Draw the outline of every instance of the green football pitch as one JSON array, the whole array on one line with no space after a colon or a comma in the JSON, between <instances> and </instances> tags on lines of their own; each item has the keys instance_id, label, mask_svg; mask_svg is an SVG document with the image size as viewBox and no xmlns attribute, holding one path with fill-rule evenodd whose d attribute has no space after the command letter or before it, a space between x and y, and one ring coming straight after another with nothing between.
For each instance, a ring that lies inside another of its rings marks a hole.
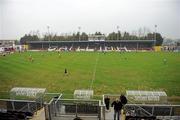
<instances>
[{"instance_id":1,"label":"green football pitch","mask_svg":"<svg viewBox=\"0 0 180 120\"><path fill-rule=\"evenodd\" d=\"M92 88L94 90L94 94L98 95L103 94L114 94L125 93L126 90L162 90L167 92L168 96L180 96L180 53L161 52L157 53L153 52L135 53L124 53L110 52L105 54L98 52L63 52L59 53L55 52L25 52L23 53L16 53L9 55L4 56L0 56L0 92L4 92L8 91L13 87L43 87L47 88L48 92L57 92L69 94L73 94L74 89L88 89ZM30 55L33 59L33 63L29 59ZM66 76L64 73L66 68L68 73Z\"/></svg>"}]
</instances>

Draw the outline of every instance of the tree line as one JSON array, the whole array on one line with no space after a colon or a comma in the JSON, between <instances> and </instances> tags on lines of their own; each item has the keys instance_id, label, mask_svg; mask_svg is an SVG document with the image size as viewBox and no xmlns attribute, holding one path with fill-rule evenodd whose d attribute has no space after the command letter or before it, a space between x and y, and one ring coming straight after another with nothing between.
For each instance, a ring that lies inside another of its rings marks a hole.
<instances>
[{"instance_id":1,"label":"tree line","mask_svg":"<svg viewBox=\"0 0 180 120\"><path fill-rule=\"evenodd\" d=\"M60 35L54 34L46 34L41 37L37 34L26 34L22 37L20 39L20 43L22 44L26 44L27 41L80 41L87 41L88 39L88 34L84 32L81 33L79 32L69 35L69 34ZM151 32L144 34L140 34L140 31L138 35L136 34L131 34L128 32L123 32L119 31L117 32L112 32L107 35L102 34L104 33L98 32L96 32L92 35L101 35L105 36L105 40L154 40L156 37L156 45L162 45L163 41L163 39L160 33L151 33Z\"/></svg>"}]
</instances>

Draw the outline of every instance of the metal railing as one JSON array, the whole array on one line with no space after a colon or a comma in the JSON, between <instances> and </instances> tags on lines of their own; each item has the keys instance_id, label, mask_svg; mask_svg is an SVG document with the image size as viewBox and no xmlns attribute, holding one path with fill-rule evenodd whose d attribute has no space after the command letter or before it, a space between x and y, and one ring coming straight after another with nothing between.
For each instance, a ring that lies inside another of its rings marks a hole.
<instances>
[{"instance_id":1,"label":"metal railing","mask_svg":"<svg viewBox=\"0 0 180 120\"><path fill-rule=\"evenodd\" d=\"M128 99L128 102L124 107L125 112L127 116L140 116L145 117L162 116L160 117L164 116L172 116L170 117L176 116L180 117L180 105L161 104L137 104ZM115 100L115 99L120 97L120 94L105 94L104 96L103 94L102 100L102 104L106 104L104 102L105 97L108 96L110 99L110 103ZM105 110L103 112L105 115Z\"/></svg>"},{"instance_id":2,"label":"metal railing","mask_svg":"<svg viewBox=\"0 0 180 120\"><path fill-rule=\"evenodd\" d=\"M145 115L145 111L148 111L146 112L150 113L151 116L180 116L180 105L168 105L154 104L156 105L152 104L127 104L126 106L125 104L125 109L130 112L127 114L134 116L140 116ZM138 107L143 108L143 110L141 109L137 109L140 108ZM147 116L149 115L147 114L146 114Z\"/></svg>"},{"instance_id":3,"label":"metal railing","mask_svg":"<svg viewBox=\"0 0 180 120\"><path fill-rule=\"evenodd\" d=\"M45 106L46 120L54 120L56 118L61 118L70 117L74 118L76 117L89 118L93 118L99 120L101 120L101 114L102 108L101 110L102 104L100 100L91 100L73 99L61 99L61 96L57 97L59 98L53 98L50 102L45 104Z\"/></svg>"},{"instance_id":4,"label":"metal railing","mask_svg":"<svg viewBox=\"0 0 180 120\"><path fill-rule=\"evenodd\" d=\"M36 101L22 100L18 100L4 99L0 99L1 104L1 108L0 109L3 109L7 111L11 111L24 112L29 112L33 113L37 112L37 110L41 108L41 106L42 108L41 103L37 103Z\"/></svg>"}]
</instances>

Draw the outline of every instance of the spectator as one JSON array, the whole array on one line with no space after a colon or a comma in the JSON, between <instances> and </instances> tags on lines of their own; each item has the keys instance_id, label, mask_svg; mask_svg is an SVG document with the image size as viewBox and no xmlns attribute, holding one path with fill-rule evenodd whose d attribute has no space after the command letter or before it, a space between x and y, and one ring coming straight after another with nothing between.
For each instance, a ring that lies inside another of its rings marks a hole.
<instances>
[{"instance_id":1,"label":"spectator","mask_svg":"<svg viewBox=\"0 0 180 120\"><path fill-rule=\"evenodd\" d=\"M107 96L104 100L106 106L106 110L110 110L109 109L110 98Z\"/></svg>"},{"instance_id":2,"label":"spectator","mask_svg":"<svg viewBox=\"0 0 180 120\"><path fill-rule=\"evenodd\" d=\"M123 105L127 104L127 98L123 95L121 95L120 98L120 100L122 104Z\"/></svg>"},{"instance_id":3,"label":"spectator","mask_svg":"<svg viewBox=\"0 0 180 120\"><path fill-rule=\"evenodd\" d=\"M124 120L125 118L125 114L123 108L124 110L124 105L127 104L128 101L127 100L126 96L122 95L121 94L120 99L122 106L121 115L121 119Z\"/></svg>"},{"instance_id":4,"label":"spectator","mask_svg":"<svg viewBox=\"0 0 180 120\"><path fill-rule=\"evenodd\" d=\"M119 120L120 116L120 112L122 108L122 104L116 97L116 99L111 105L113 108L114 106L114 120L116 120L117 117L117 120Z\"/></svg>"}]
</instances>

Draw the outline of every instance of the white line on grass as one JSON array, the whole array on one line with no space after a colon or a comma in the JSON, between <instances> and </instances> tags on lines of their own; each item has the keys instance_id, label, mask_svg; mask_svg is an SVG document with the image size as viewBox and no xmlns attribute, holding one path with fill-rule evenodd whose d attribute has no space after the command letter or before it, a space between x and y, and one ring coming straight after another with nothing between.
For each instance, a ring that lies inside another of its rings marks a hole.
<instances>
[{"instance_id":1,"label":"white line on grass","mask_svg":"<svg viewBox=\"0 0 180 120\"><path fill-rule=\"evenodd\" d=\"M96 58L96 61L94 67L92 78L90 86L90 90L91 90L96 76L96 71L97 65L99 58L99 52Z\"/></svg>"}]
</instances>

